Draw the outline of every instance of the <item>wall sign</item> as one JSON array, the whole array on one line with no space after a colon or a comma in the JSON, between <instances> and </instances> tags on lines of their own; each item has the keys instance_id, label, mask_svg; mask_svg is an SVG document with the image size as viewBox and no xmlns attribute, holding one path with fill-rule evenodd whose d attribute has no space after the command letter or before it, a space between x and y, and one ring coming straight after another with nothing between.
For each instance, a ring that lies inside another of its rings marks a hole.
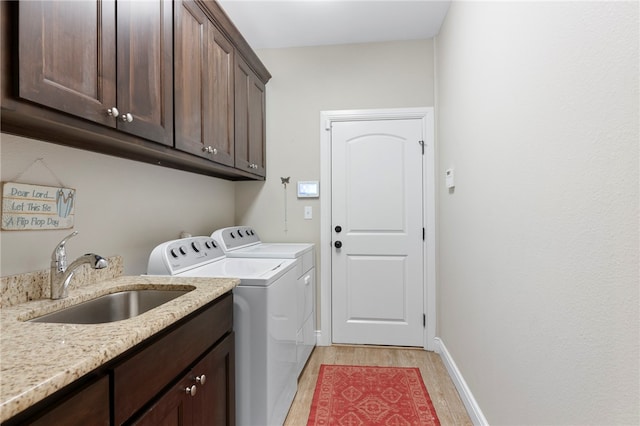
<instances>
[{"instance_id":1,"label":"wall sign","mask_svg":"<svg viewBox=\"0 0 640 426\"><path fill-rule=\"evenodd\" d=\"M2 196L2 230L35 230L68 229L73 227L75 214L75 189L27 184L11 182L4 182Z\"/></svg>"}]
</instances>

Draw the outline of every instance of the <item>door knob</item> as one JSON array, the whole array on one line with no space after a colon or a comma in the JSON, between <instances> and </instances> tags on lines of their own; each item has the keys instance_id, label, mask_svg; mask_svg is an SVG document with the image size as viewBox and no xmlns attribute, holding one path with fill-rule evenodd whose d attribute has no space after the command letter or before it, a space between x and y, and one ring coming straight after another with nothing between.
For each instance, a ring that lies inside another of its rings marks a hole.
<instances>
[{"instance_id":1,"label":"door knob","mask_svg":"<svg viewBox=\"0 0 640 426\"><path fill-rule=\"evenodd\" d=\"M336 233L340 233L342 231L342 227L339 225L337 226L335 226L335 231Z\"/></svg>"},{"instance_id":2,"label":"door knob","mask_svg":"<svg viewBox=\"0 0 640 426\"><path fill-rule=\"evenodd\" d=\"M335 241L334 245L336 249L337 247L339 250L342 246L342 242L340 241Z\"/></svg>"}]
</instances>

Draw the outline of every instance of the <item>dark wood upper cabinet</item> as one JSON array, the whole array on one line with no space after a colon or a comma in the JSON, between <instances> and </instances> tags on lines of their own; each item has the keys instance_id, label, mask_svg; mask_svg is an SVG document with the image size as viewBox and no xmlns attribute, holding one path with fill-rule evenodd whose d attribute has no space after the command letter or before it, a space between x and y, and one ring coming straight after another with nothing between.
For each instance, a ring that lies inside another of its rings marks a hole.
<instances>
[{"instance_id":1,"label":"dark wood upper cabinet","mask_svg":"<svg viewBox=\"0 0 640 426\"><path fill-rule=\"evenodd\" d=\"M19 97L108 126L115 127L117 117L109 116L107 111L116 106L116 54L115 1L54 2L50 1L26 1L19 3L18 23Z\"/></svg>"},{"instance_id":2,"label":"dark wood upper cabinet","mask_svg":"<svg viewBox=\"0 0 640 426\"><path fill-rule=\"evenodd\" d=\"M185 0L175 4L175 112L175 148L230 166L234 166L234 90L233 69L234 49L231 43L216 27L200 6L193 1Z\"/></svg>"},{"instance_id":3,"label":"dark wood upper cabinet","mask_svg":"<svg viewBox=\"0 0 640 426\"><path fill-rule=\"evenodd\" d=\"M117 98L120 115L119 129L153 141L172 146L173 140L173 2L169 0L117 0L117 7Z\"/></svg>"},{"instance_id":4,"label":"dark wood upper cabinet","mask_svg":"<svg viewBox=\"0 0 640 426\"><path fill-rule=\"evenodd\" d=\"M263 177L266 175L265 152L265 131L266 126L265 97L265 85L241 57L236 54L235 81L235 112L236 116L235 127L236 136L235 141L235 164L237 168L242 169Z\"/></svg>"},{"instance_id":5,"label":"dark wood upper cabinet","mask_svg":"<svg viewBox=\"0 0 640 426\"><path fill-rule=\"evenodd\" d=\"M212 0L43 0L0 1L0 126L4 132L149 163L232 180L263 180L265 175L265 86L271 75L217 2Z\"/></svg>"},{"instance_id":6,"label":"dark wood upper cabinet","mask_svg":"<svg viewBox=\"0 0 640 426\"><path fill-rule=\"evenodd\" d=\"M19 3L19 50L20 96L46 106L166 145L173 145L173 91L172 2L168 0L143 1L127 0L105 1L24 1Z\"/></svg>"}]
</instances>

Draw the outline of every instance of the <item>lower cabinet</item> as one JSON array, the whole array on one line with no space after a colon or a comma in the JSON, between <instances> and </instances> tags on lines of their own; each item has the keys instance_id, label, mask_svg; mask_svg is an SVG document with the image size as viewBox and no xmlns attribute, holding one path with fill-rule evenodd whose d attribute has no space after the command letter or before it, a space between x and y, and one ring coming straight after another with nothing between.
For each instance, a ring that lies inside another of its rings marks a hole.
<instances>
[{"instance_id":1,"label":"lower cabinet","mask_svg":"<svg viewBox=\"0 0 640 426\"><path fill-rule=\"evenodd\" d=\"M74 426L99 425L106 426L110 425L109 404L109 378L105 375L87 385L82 387L68 397L54 404L54 407L41 415L18 424L25 424L37 426L64 425L67 426Z\"/></svg>"},{"instance_id":2,"label":"lower cabinet","mask_svg":"<svg viewBox=\"0 0 640 426\"><path fill-rule=\"evenodd\" d=\"M198 425L235 426L235 337L233 331L233 297L230 291L183 320L141 343L124 354L5 422L2 426L25 425L120 425L125 424L154 425Z\"/></svg>"},{"instance_id":3,"label":"lower cabinet","mask_svg":"<svg viewBox=\"0 0 640 426\"><path fill-rule=\"evenodd\" d=\"M147 410L132 424L153 426L158 425L235 425L234 376L234 335L231 334L209 352L186 374L172 386Z\"/></svg>"}]
</instances>

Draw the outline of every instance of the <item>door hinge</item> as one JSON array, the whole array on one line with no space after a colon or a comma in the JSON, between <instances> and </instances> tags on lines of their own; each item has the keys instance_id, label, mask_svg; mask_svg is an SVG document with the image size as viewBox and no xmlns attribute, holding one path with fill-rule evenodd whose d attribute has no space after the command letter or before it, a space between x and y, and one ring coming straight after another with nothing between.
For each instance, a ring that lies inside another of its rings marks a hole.
<instances>
[{"instance_id":1,"label":"door hinge","mask_svg":"<svg viewBox=\"0 0 640 426\"><path fill-rule=\"evenodd\" d=\"M423 314L423 328L427 327L426 326L426 316L427 315Z\"/></svg>"},{"instance_id":2,"label":"door hinge","mask_svg":"<svg viewBox=\"0 0 640 426\"><path fill-rule=\"evenodd\" d=\"M421 145L422 151L422 155L424 155L425 151L425 144L424 140L421 140L417 142Z\"/></svg>"},{"instance_id":3,"label":"door hinge","mask_svg":"<svg viewBox=\"0 0 640 426\"><path fill-rule=\"evenodd\" d=\"M422 229L422 236L424 242L426 239L426 231L424 227Z\"/></svg>"}]
</instances>

